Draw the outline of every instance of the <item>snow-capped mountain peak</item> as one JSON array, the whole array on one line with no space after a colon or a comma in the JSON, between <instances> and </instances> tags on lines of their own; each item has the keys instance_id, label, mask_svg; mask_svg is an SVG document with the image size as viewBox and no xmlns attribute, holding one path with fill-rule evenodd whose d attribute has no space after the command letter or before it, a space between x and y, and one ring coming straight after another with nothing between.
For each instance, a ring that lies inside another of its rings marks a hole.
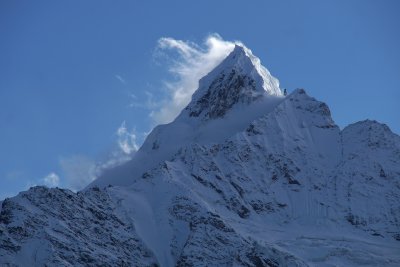
<instances>
[{"instance_id":1,"label":"snow-capped mountain peak","mask_svg":"<svg viewBox=\"0 0 400 267\"><path fill-rule=\"evenodd\" d=\"M227 69L231 68L235 69L243 75L247 75L254 79L257 84L257 89L261 87L266 91L269 95L282 96L282 92L279 88L279 80L273 77L270 73L261 63L260 59L254 55L251 50L242 44L236 44L234 49L228 57L222 62L220 66L215 69L216 73L221 69ZM205 80L207 78L203 78L200 82L204 79Z\"/></svg>"},{"instance_id":2,"label":"snow-capped mountain peak","mask_svg":"<svg viewBox=\"0 0 400 267\"><path fill-rule=\"evenodd\" d=\"M128 185L140 177L147 170L155 167L175 154L181 148L193 143L206 144L222 141L245 129L254 120L271 111L281 102L285 99L280 90L278 80L272 76L266 68L262 66L259 59L253 55L251 51L243 45L238 44L228 56L214 69L199 81L199 87L193 95L191 101L187 106L173 122L155 127L146 139L144 143L132 160L119 167L105 171L92 185L104 186L109 184L116 185ZM178 144L171 141L171 137L180 140Z\"/></svg>"},{"instance_id":3,"label":"snow-capped mountain peak","mask_svg":"<svg viewBox=\"0 0 400 267\"><path fill-rule=\"evenodd\" d=\"M0 266L15 266L210 266L400 266L399 246L400 238L400 138L385 125L368 120L350 125L341 130L332 119L328 106L310 96L301 88L283 98L278 82L245 46L239 44L224 61L201 80L191 102L173 122L155 127L142 146L130 161L108 170L84 190L77 193L61 189L33 188L1 203L0 218Z\"/></svg>"},{"instance_id":4,"label":"snow-capped mountain peak","mask_svg":"<svg viewBox=\"0 0 400 267\"><path fill-rule=\"evenodd\" d=\"M271 96L278 97L283 96L279 86L279 81L271 75L267 69L261 65L260 60L252 54L251 50L240 44L236 44L234 50L212 71L199 81L199 88L193 95L191 103L185 109L182 116L199 117L203 120L219 118L225 116L228 111L237 105L247 105L262 98Z\"/></svg>"}]
</instances>

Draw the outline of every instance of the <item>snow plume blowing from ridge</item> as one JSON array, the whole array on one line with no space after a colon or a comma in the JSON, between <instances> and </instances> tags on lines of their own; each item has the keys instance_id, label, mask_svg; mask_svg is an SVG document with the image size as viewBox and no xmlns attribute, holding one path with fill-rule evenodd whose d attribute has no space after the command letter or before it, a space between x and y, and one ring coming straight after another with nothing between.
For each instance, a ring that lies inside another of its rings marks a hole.
<instances>
[{"instance_id":1,"label":"snow plume blowing from ridge","mask_svg":"<svg viewBox=\"0 0 400 267\"><path fill-rule=\"evenodd\" d=\"M117 142L120 149L123 153L127 155L132 154L132 153L137 151L139 147L136 142L136 135L134 130L133 129L130 133L127 128L124 120L121 125L117 130L117 135L118 139Z\"/></svg>"},{"instance_id":2,"label":"snow plume blowing from ridge","mask_svg":"<svg viewBox=\"0 0 400 267\"><path fill-rule=\"evenodd\" d=\"M104 170L117 166L131 159L135 153L139 149L139 145L137 143L137 135L135 129L128 130L125 120L116 131L116 138L117 148L113 150L105 160L99 161L94 164L93 172L91 172L90 167L88 173L93 175L89 175L89 179L86 183L85 186L94 180L101 175Z\"/></svg>"},{"instance_id":3,"label":"snow plume blowing from ridge","mask_svg":"<svg viewBox=\"0 0 400 267\"><path fill-rule=\"evenodd\" d=\"M171 38L163 38L159 39L156 51L157 55L166 57L167 70L175 79L173 81L165 82L165 87L168 91L166 97L159 99L151 100L151 105L144 104L146 108L150 108L151 111L150 116L155 124L161 124L171 122L190 101L192 95L197 88L199 80L217 66L234 48L235 44L240 42L225 41L218 34L214 34L207 37L202 45L187 41L178 40ZM139 148L137 136L135 129L128 129L124 120L116 132L116 146L106 157L99 161L91 158L85 155L73 155L66 157L62 157L59 162L62 172L60 177L56 174L51 173L43 179L43 183L50 187L61 185L75 191L81 190L98 177L107 169L117 166L131 159ZM121 83L126 82L119 76L115 76Z\"/></svg>"},{"instance_id":4,"label":"snow plume blowing from ridge","mask_svg":"<svg viewBox=\"0 0 400 267\"><path fill-rule=\"evenodd\" d=\"M168 70L177 80L165 83L167 90L167 97L160 102L160 107L152 111L150 115L156 124L162 124L171 122L190 101L192 95L197 88L199 79L206 75L220 63L234 48L236 42L225 41L218 34L208 35L202 47L192 42L173 39L174 38L163 38L159 39L156 52L162 55L167 55L171 52L176 52L178 56L168 62Z\"/></svg>"},{"instance_id":5,"label":"snow plume blowing from ridge","mask_svg":"<svg viewBox=\"0 0 400 267\"><path fill-rule=\"evenodd\" d=\"M95 174L93 180L100 176L102 172L106 169L114 167L123 163L131 159L136 152L139 148L139 146L137 143L137 136L135 128L129 130L124 120L118 129L117 128L116 134L116 138L117 148L113 150L110 154L107 159L96 163Z\"/></svg>"}]
</instances>

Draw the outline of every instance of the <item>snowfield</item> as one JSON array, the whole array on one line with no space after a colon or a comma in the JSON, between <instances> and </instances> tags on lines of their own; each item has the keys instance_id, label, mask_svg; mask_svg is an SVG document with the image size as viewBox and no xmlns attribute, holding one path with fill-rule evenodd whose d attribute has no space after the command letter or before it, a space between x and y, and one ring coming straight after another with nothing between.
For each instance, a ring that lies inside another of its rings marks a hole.
<instances>
[{"instance_id":1,"label":"snowfield","mask_svg":"<svg viewBox=\"0 0 400 267\"><path fill-rule=\"evenodd\" d=\"M388 126L369 120L358 122L341 130L332 119L328 105L311 97L302 89L297 89L287 96L283 96L278 82L260 63L248 48L238 44L231 54L218 66L201 80L191 102L172 123L155 127L133 159L120 166L108 170L82 192L74 193L68 190L36 187L3 201L0 216L0 265L10 266L400 266L400 137L392 132Z\"/></svg>"}]
</instances>

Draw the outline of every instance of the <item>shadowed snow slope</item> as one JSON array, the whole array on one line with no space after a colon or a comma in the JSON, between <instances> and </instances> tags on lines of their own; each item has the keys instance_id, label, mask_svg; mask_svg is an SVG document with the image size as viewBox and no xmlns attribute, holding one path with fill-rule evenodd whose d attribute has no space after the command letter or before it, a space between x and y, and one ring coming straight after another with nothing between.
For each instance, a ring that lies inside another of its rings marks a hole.
<instances>
[{"instance_id":1,"label":"shadowed snow slope","mask_svg":"<svg viewBox=\"0 0 400 267\"><path fill-rule=\"evenodd\" d=\"M400 137L390 131L387 126L374 121L363 121L350 125L341 131L332 119L327 105L307 95L304 90L299 89L284 97L277 82L246 47L238 45L222 63L201 80L191 102L172 123L156 127L131 161L106 172L85 190L76 194L67 190L35 187L3 202L0 217L0 265L119 266L400 266Z\"/></svg>"}]
</instances>

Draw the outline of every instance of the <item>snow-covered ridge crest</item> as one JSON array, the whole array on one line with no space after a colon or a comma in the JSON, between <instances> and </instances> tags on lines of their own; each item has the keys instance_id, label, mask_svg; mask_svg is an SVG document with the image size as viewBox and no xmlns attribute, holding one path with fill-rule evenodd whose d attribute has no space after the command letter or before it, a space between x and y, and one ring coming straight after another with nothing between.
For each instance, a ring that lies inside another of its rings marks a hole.
<instances>
[{"instance_id":1,"label":"snow-covered ridge crest","mask_svg":"<svg viewBox=\"0 0 400 267\"><path fill-rule=\"evenodd\" d=\"M261 60L253 54L251 50L241 43L236 43L234 49L222 63L209 74L215 74L213 73L219 72L224 69L235 68L243 73L252 77L268 94L278 96L283 96L282 92L279 87L279 80L271 75L269 71L261 64ZM200 80L200 85L208 79L210 75L208 75Z\"/></svg>"},{"instance_id":2,"label":"snow-covered ridge crest","mask_svg":"<svg viewBox=\"0 0 400 267\"><path fill-rule=\"evenodd\" d=\"M262 78L262 86L267 93L271 95L279 96L283 96L282 92L279 87L279 80L271 75L269 71L261 64L261 60L258 57L254 56L251 50L242 44L237 44L235 47L234 51L236 50L240 51L241 55L243 50L246 57L251 60L252 64L253 64L254 68L257 72Z\"/></svg>"}]
</instances>

